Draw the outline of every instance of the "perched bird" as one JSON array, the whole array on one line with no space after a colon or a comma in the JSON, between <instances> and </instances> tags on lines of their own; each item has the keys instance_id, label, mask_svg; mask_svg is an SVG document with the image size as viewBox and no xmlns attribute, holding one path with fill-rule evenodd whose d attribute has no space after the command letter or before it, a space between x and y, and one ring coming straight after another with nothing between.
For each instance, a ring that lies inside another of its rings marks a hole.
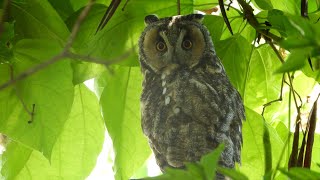
<instances>
[{"instance_id":1,"label":"perched bird","mask_svg":"<svg viewBox=\"0 0 320 180\"><path fill-rule=\"evenodd\" d=\"M233 168L236 162L240 162L240 158L242 142L242 122L245 118L242 100L237 90L233 87L228 78L222 64L217 56L208 30L201 22L204 16L200 14L190 14L190 15L159 18L153 14L145 17L146 26L139 39L139 55L141 70L144 76L143 89L141 97L142 127L144 134L148 137L150 146L155 155L157 163L163 172L165 167L184 168L184 162L198 162L202 156L212 151L221 143L225 143L225 148L221 155L219 163L222 167Z\"/></svg>"}]
</instances>

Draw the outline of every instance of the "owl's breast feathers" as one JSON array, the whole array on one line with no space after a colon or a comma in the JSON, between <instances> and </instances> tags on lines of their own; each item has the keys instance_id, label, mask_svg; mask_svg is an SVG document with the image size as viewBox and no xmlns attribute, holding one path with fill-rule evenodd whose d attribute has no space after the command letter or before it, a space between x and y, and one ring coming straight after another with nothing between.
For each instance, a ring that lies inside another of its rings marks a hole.
<instances>
[{"instance_id":1,"label":"owl's breast feathers","mask_svg":"<svg viewBox=\"0 0 320 180\"><path fill-rule=\"evenodd\" d=\"M192 162L200 160L201 156L210 152L221 143L225 143L225 149L221 157L221 165L228 167L234 167L234 162L240 162L240 153L242 141L241 129L242 125L241 119L244 119L244 110L241 99L237 91L232 86L224 72L216 67L209 66L196 69L192 71L188 69L175 67L173 71L166 71L159 77L146 75L141 101L142 107L142 125L144 133L149 137L150 144L156 156L158 164L162 169L166 166L179 167L183 167L186 161Z\"/></svg>"}]
</instances>

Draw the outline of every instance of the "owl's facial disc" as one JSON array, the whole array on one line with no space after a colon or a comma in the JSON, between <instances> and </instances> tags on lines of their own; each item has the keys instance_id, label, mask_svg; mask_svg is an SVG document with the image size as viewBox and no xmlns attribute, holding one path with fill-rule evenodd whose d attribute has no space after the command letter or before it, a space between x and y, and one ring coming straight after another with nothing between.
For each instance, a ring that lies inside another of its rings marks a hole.
<instances>
[{"instance_id":1,"label":"owl's facial disc","mask_svg":"<svg viewBox=\"0 0 320 180\"><path fill-rule=\"evenodd\" d=\"M200 61L206 48L206 44L204 36L202 32L198 21L180 21L185 16L178 16L172 18L165 21L159 20L151 23L149 26L150 27L146 33L142 42L143 44L143 49L146 63L156 72L160 73L166 69L172 66L179 67L184 67L191 68L197 65ZM156 19L148 17L150 21Z\"/></svg>"}]
</instances>

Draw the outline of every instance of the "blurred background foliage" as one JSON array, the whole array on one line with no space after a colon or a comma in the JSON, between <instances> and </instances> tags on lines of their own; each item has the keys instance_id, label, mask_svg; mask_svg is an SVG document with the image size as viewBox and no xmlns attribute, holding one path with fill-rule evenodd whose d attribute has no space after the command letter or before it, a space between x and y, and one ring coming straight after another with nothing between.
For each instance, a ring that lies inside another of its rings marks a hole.
<instances>
[{"instance_id":1,"label":"blurred background foliage","mask_svg":"<svg viewBox=\"0 0 320 180\"><path fill-rule=\"evenodd\" d=\"M315 131L311 165L311 171L297 168L288 169L290 155L295 145L293 137L297 116L300 117L300 137L297 145L301 151L302 137L309 132L311 110L320 90L319 86L320 34L320 0L310 1L307 10L301 12L301 1L291 0L253 0L249 5L255 8L253 12L256 23L248 16L248 8L242 5L243 0L231 3L224 2L227 15L233 34L228 29L220 12L217 0L163 0L159 1L141 0L122 1L104 28L97 32L97 28L111 1L107 0L96 0L82 23L70 51L76 54L104 59L108 62L129 53L124 59L107 66L77 59L64 58L49 65L6 88L0 89L0 131L2 135L1 143L5 148L0 161L2 179L85 179L93 169L104 142L104 133L106 129L111 138L114 152L113 169L115 179L128 179L134 175L138 178L147 176L145 163L151 152L140 126L140 97L142 77L140 73L138 58L138 38L144 27L144 17L149 14L156 14L160 17L176 15L179 8L181 14L188 14L198 12L206 13L204 23L210 31L217 53L221 60L233 85L237 88L243 99L246 109L246 120L243 127L244 140L242 154L242 162L234 172L217 168L219 171L232 177L255 179L281 179L307 177L300 174L309 174L311 179L319 179L320 148L319 123ZM88 2L87 0L1 0L0 57L0 85L46 61L62 51L78 17ZM190 164L187 172L169 170L169 174L158 178L213 178L206 170L209 166L216 169L216 162L213 157L208 157L210 163ZM83 83L88 80L94 80L93 92Z\"/></svg>"}]
</instances>

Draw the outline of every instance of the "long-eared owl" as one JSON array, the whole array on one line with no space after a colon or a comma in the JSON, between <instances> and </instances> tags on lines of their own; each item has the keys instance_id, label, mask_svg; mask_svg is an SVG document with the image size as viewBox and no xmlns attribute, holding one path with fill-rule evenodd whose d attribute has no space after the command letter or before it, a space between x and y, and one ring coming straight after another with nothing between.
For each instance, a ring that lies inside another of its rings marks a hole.
<instances>
[{"instance_id":1,"label":"long-eared owl","mask_svg":"<svg viewBox=\"0 0 320 180\"><path fill-rule=\"evenodd\" d=\"M240 162L240 157L242 142L242 122L245 118L242 100L238 92L231 84L226 74L224 67L217 56L208 30L201 22L204 16L200 14L189 14L191 15L167 17L159 19L156 15L145 16L145 22L146 26L139 40L139 50L141 70L144 76L143 89L141 97L142 127L144 134L148 137L150 146L155 155L157 163L163 172L165 167L183 168L185 162L192 162L199 161L202 156L212 151L221 143L225 143L225 148L221 155L219 165L233 169L235 162Z\"/></svg>"}]
</instances>

